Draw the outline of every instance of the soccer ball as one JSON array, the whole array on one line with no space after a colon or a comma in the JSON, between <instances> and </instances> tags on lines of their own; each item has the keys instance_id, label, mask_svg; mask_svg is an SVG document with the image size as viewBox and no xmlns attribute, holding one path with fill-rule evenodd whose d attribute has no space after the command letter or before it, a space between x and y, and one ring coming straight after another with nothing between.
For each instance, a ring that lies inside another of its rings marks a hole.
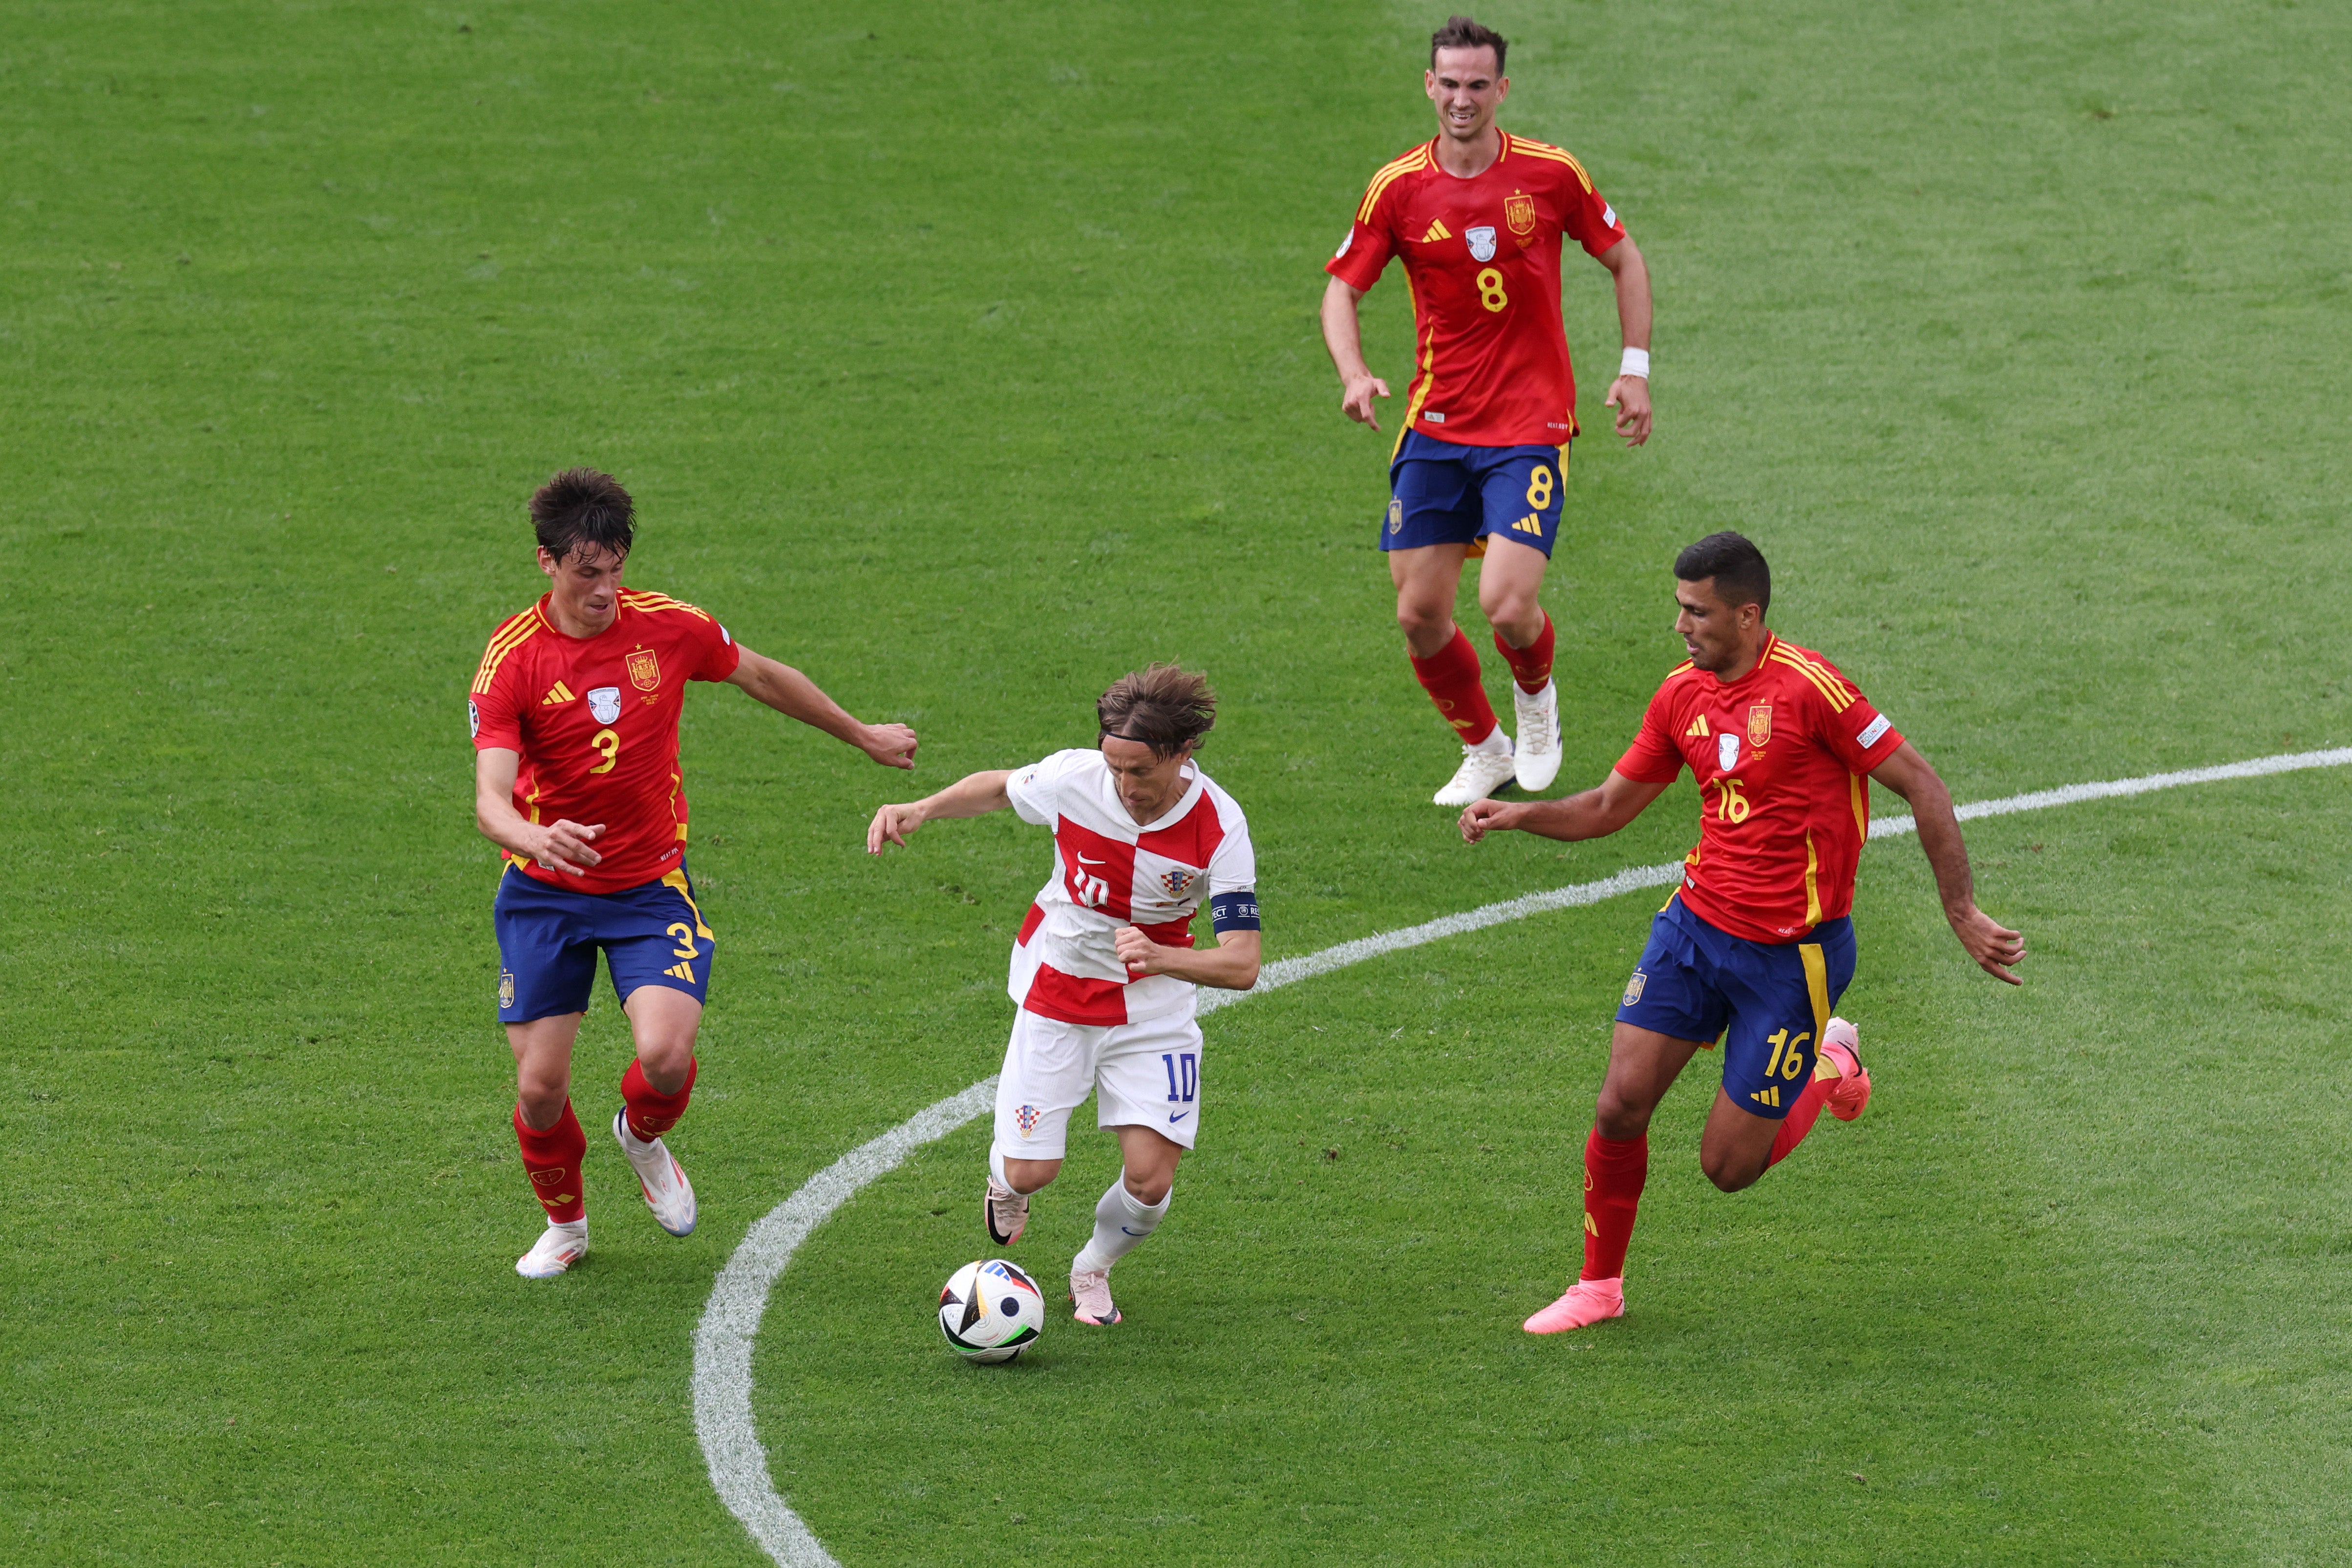
<instances>
[{"instance_id":1,"label":"soccer ball","mask_svg":"<svg viewBox=\"0 0 2352 1568\"><path fill-rule=\"evenodd\" d=\"M952 1275L940 1295L939 1325L949 1345L971 1363L1004 1363L1017 1358L1041 1333L1045 1313L1043 1294L1030 1276L1013 1263L1000 1259L982 1259L964 1265Z\"/></svg>"}]
</instances>

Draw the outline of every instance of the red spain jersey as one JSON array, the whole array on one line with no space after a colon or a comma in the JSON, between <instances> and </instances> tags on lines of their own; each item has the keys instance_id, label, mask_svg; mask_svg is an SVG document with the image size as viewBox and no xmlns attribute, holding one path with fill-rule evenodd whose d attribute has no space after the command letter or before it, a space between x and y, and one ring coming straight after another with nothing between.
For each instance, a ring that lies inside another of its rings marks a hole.
<instances>
[{"instance_id":1,"label":"red spain jersey","mask_svg":"<svg viewBox=\"0 0 2352 1568\"><path fill-rule=\"evenodd\" d=\"M1775 945L1801 940L1817 924L1851 912L1855 870L1869 823L1868 773L1895 754L1904 738L1827 660L1769 634L1763 654L1751 672L1728 685L1686 662L1671 671L1650 703L1638 735L1614 770L1631 781L1670 784L1687 764L1702 786L1701 843L1686 858L1682 900L1693 913L1734 936Z\"/></svg>"},{"instance_id":2,"label":"red spain jersey","mask_svg":"<svg viewBox=\"0 0 2352 1568\"><path fill-rule=\"evenodd\" d=\"M1370 290L1392 256L1402 256L1416 321L1416 363L1402 428L1470 446L1565 445L1576 432L1574 384L1560 304L1562 235L1571 236L1595 258L1624 239L1627 234L1577 159L1559 148L1503 132L1501 155L1486 171L1466 181L1446 173L1436 161L1433 140L1386 165L1372 177L1348 237L1325 270L1360 290Z\"/></svg>"},{"instance_id":3,"label":"red spain jersey","mask_svg":"<svg viewBox=\"0 0 2352 1568\"><path fill-rule=\"evenodd\" d=\"M492 636L471 688L468 708L475 748L514 750L520 758L513 800L517 811L534 823L569 820L606 829L593 843L604 859L594 868L552 869L507 853L526 875L553 886L594 893L614 892L657 880L680 866L687 841L688 812L679 760L679 719L688 680L721 680L733 673L741 655L722 626L705 611L656 593L623 589L613 625L596 637L577 639L560 631L547 612L548 598L501 624Z\"/></svg>"}]
</instances>

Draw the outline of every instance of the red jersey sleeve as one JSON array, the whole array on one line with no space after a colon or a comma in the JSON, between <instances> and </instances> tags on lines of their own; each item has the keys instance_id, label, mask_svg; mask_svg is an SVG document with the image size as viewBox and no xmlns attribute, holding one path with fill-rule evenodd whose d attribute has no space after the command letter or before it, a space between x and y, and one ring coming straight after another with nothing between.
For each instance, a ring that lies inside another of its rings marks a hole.
<instances>
[{"instance_id":1,"label":"red jersey sleeve","mask_svg":"<svg viewBox=\"0 0 2352 1568\"><path fill-rule=\"evenodd\" d=\"M1357 212L1349 232L1324 270L1360 291L1369 291L1378 280L1395 250L1391 210L1396 182L1390 166L1376 174Z\"/></svg>"},{"instance_id":2,"label":"red jersey sleeve","mask_svg":"<svg viewBox=\"0 0 2352 1568\"><path fill-rule=\"evenodd\" d=\"M1823 713L1819 723L1828 748L1851 773L1866 775L1887 760L1904 744L1904 738L1867 699L1848 682L1844 685L1853 700L1838 711Z\"/></svg>"},{"instance_id":3,"label":"red jersey sleeve","mask_svg":"<svg viewBox=\"0 0 2352 1568\"><path fill-rule=\"evenodd\" d=\"M1674 739L1670 698L1673 683L1671 679L1654 695L1636 737L1612 770L1632 782L1671 784L1679 776L1685 762Z\"/></svg>"},{"instance_id":4,"label":"red jersey sleeve","mask_svg":"<svg viewBox=\"0 0 2352 1568\"><path fill-rule=\"evenodd\" d=\"M1590 256L1598 258L1628 237L1612 206L1600 195L1580 165L1564 166L1561 171L1566 177L1560 197L1563 232L1577 241Z\"/></svg>"},{"instance_id":5,"label":"red jersey sleeve","mask_svg":"<svg viewBox=\"0 0 2352 1568\"><path fill-rule=\"evenodd\" d=\"M688 676L690 680L720 681L729 679L740 664L741 651L725 627L714 616L708 620L695 624L697 661Z\"/></svg>"},{"instance_id":6,"label":"red jersey sleeve","mask_svg":"<svg viewBox=\"0 0 2352 1568\"><path fill-rule=\"evenodd\" d=\"M522 704L519 696L519 684L509 626L502 626L494 636L468 696L468 723L475 750L503 748L520 754L524 749L521 729Z\"/></svg>"}]
</instances>

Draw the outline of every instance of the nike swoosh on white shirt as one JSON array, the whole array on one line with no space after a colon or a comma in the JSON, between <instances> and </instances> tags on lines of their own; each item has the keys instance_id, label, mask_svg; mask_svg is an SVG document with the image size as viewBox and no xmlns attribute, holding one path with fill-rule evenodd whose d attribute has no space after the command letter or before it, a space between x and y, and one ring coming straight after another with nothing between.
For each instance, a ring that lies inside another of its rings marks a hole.
<instances>
[{"instance_id":1,"label":"nike swoosh on white shirt","mask_svg":"<svg viewBox=\"0 0 2352 1568\"><path fill-rule=\"evenodd\" d=\"M1192 1113L1186 1110L1185 1112L1171 1113L1168 1120L1171 1125Z\"/></svg>"}]
</instances>

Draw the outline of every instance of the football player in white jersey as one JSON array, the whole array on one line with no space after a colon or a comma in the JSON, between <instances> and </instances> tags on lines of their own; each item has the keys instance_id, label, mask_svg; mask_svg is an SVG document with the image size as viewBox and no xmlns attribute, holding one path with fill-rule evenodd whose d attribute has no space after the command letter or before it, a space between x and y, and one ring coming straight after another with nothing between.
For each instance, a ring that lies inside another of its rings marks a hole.
<instances>
[{"instance_id":1,"label":"football player in white jersey","mask_svg":"<svg viewBox=\"0 0 2352 1568\"><path fill-rule=\"evenodd\" d=\"M1009 1247L1025 1229L1030 1197L1059 1173L1070 1112L1094 1091L1099 1125L1118 1133L1124 1167L1097 1205L1094 1236L1072 1261L1071 1289L1077 1321L1106 1326L1120 1321L1108 1287L1108 1269L1165 1217L1178 1161L1195 1142L1202 1093L1202 1036L1195 1020L1195 985L1246 990L1256 982L1262 954L1253 851L1242 810L1192 759L1213 721L1215 698L1205 679L1168 664L1124 676L1098 699L1098 749L1066 750L1025 768L977 773L918 803L882 805L868 828L869 853L899 844L930 819L976 816L1010 805L1024 821L1055 829L1057 867L1023 921L1013 952L1008 992L1019 1006L998 1086L983 1222L995 1243ZM1195 948L1190 924L1205 901L1217 936L1214 948Z\"/></svg>"}]
</instances>

